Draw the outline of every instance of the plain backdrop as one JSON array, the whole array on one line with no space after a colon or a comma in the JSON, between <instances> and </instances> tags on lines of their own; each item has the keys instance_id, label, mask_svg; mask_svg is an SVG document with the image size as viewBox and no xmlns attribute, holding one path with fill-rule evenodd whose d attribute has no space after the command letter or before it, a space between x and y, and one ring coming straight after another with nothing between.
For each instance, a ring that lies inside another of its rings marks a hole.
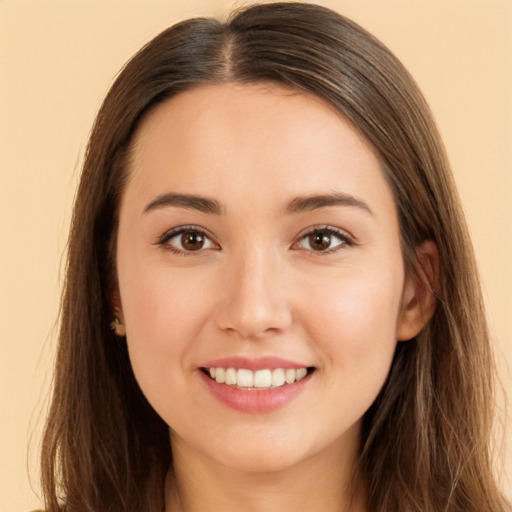
<instances>
[{"instance_id":1,"label":"plain backdrop","mask_svg":"<svg viewBox=\"0 0 512 512\"><path fill-rule=\"evenodd\" d=\"M82 0L52 1L0 0L0 344L0 512L26 511L41 504L30 487L28 472L38 493L38 453L42 423L50 381L63 262L70 211L87 137L97 108L119 68L143 44L167 26L183 18L200 15L225 16L236 3L219 0L142 1ZM505 390L512 396L512 385L507 365L512 357L512 2L505 0L341 0L319 2L343 13L374 33L395 52L416 78L432 108L444 138L465 207L479 261ZM508 471L512 475L512 454L506 456ZM510 479L503 484L511 496Z\"/></svg>"}]
</instances>

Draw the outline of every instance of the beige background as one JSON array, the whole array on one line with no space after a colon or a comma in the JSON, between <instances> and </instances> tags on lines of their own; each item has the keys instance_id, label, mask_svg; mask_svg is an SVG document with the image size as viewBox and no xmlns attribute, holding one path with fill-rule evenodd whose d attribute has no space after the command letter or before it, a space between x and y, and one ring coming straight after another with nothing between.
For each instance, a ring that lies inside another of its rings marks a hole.
<instances>
[{"instance_id":1,"label":"beige background","mask_svg":"<svg viewBox=\"0 0 512 512\"><path fill-rule=\"evenodd\" d=\"M41 414L50 381L62 263L71 203L88 133L96 110L119 67L145 42L168 25L184 17L207 14L222 15L233 5L232 1L210 0L150 1L48 1L0 0L0 281L1 285L0 306L0 511L25 511L40 504L30 488L27 470L31 471L37 492L37 453L41 429ZM469 220L482 273L505 386L510 397L512 393L512 381L504 367L512 362L512 115L512 2L504 0L409 0L340 0L322 2L353 18L381 38L401 58L415 76L432 107L446 143ZM507 468L512 475L512 453L507 456ZM510 496L512 491L509 479L504 485Z\"/></svg>"}]
</instances>

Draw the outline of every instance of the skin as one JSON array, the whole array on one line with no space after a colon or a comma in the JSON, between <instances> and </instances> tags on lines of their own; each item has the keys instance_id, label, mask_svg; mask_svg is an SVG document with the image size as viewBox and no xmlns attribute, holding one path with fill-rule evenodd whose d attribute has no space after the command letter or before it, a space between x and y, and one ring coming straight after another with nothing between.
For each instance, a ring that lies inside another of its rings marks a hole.
<instances>
[{"instance_id":1,"label":"skin","mask_svg":"<svg viewBox=\"0 0 512 512\"><path fill-rule=\"evenodd\" d=\"M168 510L332 511L365 510L364 490L360 488L350 506L348 492L359 442L361 419L378 394L388 374L397 341L413 338L422 327L430 310L428 295L419 281L406 278L401 252L396 208L376 153L350 123L318 98L275 85L224 85L198 87L164 102L145 118L136 134L127 183L121 203L117 253L119 292L117 307L136 379L152 405L170 427L175 470L168 477L166 501ZM252 414L232 409L215 398L205 386L199 368L205 361L236 355L248 357L277 356L316 368L298 397L275 411ZM207 213L190 207L154 203L168 193L201 195L219 202L221 213ZM357 199L358 204L341 204L290 211L290 203L299 198L337 193ZM180 234L166 240L164 234L184 224L207 232L203 248L186 252ZM311 246L308 234L329 226L340 235L325 232L328 249ZM421 252L432 256L431 246L426 245Z\"/></svg>"}]
</instances>

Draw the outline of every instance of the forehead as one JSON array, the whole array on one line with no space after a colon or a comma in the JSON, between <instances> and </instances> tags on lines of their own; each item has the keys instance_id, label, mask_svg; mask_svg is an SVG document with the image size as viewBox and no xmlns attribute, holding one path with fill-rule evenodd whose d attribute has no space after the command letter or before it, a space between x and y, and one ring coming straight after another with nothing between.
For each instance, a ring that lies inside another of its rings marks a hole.
<instances>
[{"instance_id":1,"label":"forehead","mask_svg":"<svg viewBox=\"0 0 512 512\"><path fill-rule=\"evenodd\" d=\"M156 195L163 192L194 193L228 200L242 197L253 204L258 202L255 193L264 194L266 200L286 201L295 196L336 191L352 194L383 192L391 197L384 179L380 162L375 150L339 112L318 97L292 89L270 84L254 85L224 84L211 86L200 86L180 94L159 105L144 118L135 136L129 171L130 176L127 196L135 188L138 197Z\"/></svg>"}]
</instances>

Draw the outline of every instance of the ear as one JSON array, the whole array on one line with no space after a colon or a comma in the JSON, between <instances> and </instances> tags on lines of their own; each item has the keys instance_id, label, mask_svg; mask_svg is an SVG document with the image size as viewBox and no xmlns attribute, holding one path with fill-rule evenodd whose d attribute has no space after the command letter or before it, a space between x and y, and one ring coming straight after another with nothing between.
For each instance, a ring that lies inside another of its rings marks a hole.
<instances>
[{"instance_id":1,"label":"ear","mask_svg":"<svg viewBox=\"0 0 512 512\"><path fill-rule=\"evenodd\" d=\"M121 337L126 335L125 322L122 307L120 295L118 287L117 286L111 291L110 296L111 304L113 315L113 322L111 323L111 327L114 331L116 335Z\"/></svg>"},{"instance_id":2,"label":"ear","mask_svg":"<svg viewBox=\"0 0 512 512\"><path fill-rule=\"evenodd\" d=\"M416 257L419 263L419 268L418 273L411 273L405 277L405 282L400 315L398 323L397 336L398 341L406 341L415 337L423 328L432 317L435 311L436 305L436 293L438 289L439 271L439 258L436 244L432 240L427 240L416 248Z\"/></svg>"}]
</instances>

